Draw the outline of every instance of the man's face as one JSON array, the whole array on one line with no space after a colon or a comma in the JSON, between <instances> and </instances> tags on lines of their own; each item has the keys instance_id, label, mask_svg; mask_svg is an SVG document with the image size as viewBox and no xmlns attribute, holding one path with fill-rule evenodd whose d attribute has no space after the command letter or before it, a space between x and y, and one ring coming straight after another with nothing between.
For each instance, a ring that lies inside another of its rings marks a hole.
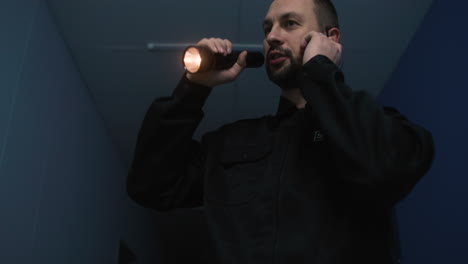
<instances>
[{"instance_id":1,"label":"man's face","mask_svg":"<svg viewBox=\"0 0 468 264\"><path fill-rule=\"evenodd\" d=\"M303 43L305 34L313 30L319 32L319 28L314 11L314 0L274 0L270 6L269 10L264 20L263 28L265 34L263 44L266 57L266 68L268 75L271 80L279 85L286 83L302 66L303 49L301 49L301 44Z\"/></svg>"}]
</instances>

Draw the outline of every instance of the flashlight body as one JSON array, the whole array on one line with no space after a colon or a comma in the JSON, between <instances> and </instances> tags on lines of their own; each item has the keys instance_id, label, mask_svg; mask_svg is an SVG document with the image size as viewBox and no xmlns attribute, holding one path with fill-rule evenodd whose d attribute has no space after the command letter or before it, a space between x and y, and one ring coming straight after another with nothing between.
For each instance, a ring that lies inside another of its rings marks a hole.
<instances>
[{"instance_id":1,"label":"flashlight body","mask_svg":"<svg viewBox=\"0 0 468 264\"><path fill-rule=\"evenodd\" d=\"M201 59L201 63L199 68L196 72L205 72L213 70L222 70L230 68L235 64L239 56L242 51L234 50L229 54L225 56L223 54L217 53L212 52L209 48L202 46L189 46L184 53L190 48L196 48L200 55ZM264 63L264 57L262 53L257 51L248 51L247 49L246 66L247 68L261 67Z\"/></svg>"},{"instance_id":2,"label":"flashlight body","mask_svg":"<svg viewBox=\"0 0 468 264\"><path fill-rule=\"evenodd\" d=\"M223 54L219 54L219 53L214 54L215 59L214 60L214 69L219 70L227 69L232 67L236 62L237 61L239 56L242 51L236 50L234 50L229 54L225 56ZM264 58L263 54L257 51L247 51L246 62L246 67L249 68L253 68L260 67L262 66L264 62Z\"/></svg>"},{"instance_id":3,"label":"flashlight body","mask_svg":"<svg viewBox=\"0 0 468 264\"><path fill-rule=\"evenodd\" d=\"M214 62L213 60L214 66L212 67L216 70L220 70L227 69L233 66L237 60L240 53L239 51L232 51L229 55L228 53L225 57L223 54L217 53L214 54Z\"/></svg>"}]
</instances>

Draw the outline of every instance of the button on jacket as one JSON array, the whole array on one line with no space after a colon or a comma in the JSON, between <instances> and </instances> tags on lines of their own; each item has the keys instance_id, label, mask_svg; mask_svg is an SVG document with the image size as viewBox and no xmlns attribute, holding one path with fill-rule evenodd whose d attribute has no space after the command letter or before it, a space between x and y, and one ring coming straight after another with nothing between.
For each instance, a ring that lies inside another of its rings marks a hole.
<instances>
[{"instance_id":1,"label":"button on jacket","mask_svg":"<svg viewBox=\"0 0 468 264\"><path fill-rule=\"evenodd\" d=\"M203 206L223 263L242 264L293 264L397 263L398 255L392 217L393 206L408 194L430 167L433 156L433 145L431 133L412 123L394 109L380 107L371 96L364 92L354 92L345 84L342 72L326 57L319 55L310 60L296 77L298 84L307 103L304 109L297 109L287 98L280 97L277 114L259 118L237 121L205 134L200 142L193 140L192 136L203 116L202 107L212 88L196 85L183 77L172 96L156 99L147 112L140 130L127 184L129 195L141 205L161 211L168 211L174 208L185 208Z\"/></svg>"}]
</instances>

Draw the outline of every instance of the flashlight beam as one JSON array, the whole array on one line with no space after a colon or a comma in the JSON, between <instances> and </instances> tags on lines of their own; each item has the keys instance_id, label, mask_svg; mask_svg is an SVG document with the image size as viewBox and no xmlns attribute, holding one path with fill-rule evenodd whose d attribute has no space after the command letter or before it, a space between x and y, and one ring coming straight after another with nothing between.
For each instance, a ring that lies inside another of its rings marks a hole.
<instances>
[{"instance_id":1,"label":"flashlight beam","mask_svg":"<svg viewBox=\"0 0 468 264\"><path fill-rule=\"evenodd\" d=\"M176 51L183 50L188 46L193 46L196 44L188 43L160 43L151 42L147 43L147 50L151 52L164 51ZM232 49L254 51L258 51L263 52L263 47L262 45L254 44L232 44Z\"/></svg>"}]
</instances>

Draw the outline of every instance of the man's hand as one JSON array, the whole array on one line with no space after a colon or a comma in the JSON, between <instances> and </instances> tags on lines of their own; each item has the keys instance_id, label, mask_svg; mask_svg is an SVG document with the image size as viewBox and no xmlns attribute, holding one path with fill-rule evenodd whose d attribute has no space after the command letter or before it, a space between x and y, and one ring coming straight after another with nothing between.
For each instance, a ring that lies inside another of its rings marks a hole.
<instances>
[{"instance_id":1,"label":"man's hand","mask_svg":"<svg viewBox=\"0 0 468 264\"><path fill-rule=\"evenodd\" d=\"M237 62L230 68L225 70L204 72L202 73L186 73L187 78L194 83L206 86L211 87L234 81L246 66L246 58L247 52L243 51L239 56ZM231 53L232 49L232 44L229 40L225 39L214 38L206 39L206 38L199 41L197 45L201 46L205 46L209 48L212 52L216 53L220 53L226 55Z\"/></svg>"},{"instance_id":2,"label":"man's hand","mask_svg":"<svg viewBox=\"0 0 468 264\"><path fill-rule=\"evenodd\" d=\"M304 51L303 58L303 65L309 61L312 58L317 55L323 55L327 57L337 65L341 62L342 45L334 41L332 37L328 37L321 33L315 31L311 31L305 35L301 44L301 50Z\"/></svg>"}]
</instances>

